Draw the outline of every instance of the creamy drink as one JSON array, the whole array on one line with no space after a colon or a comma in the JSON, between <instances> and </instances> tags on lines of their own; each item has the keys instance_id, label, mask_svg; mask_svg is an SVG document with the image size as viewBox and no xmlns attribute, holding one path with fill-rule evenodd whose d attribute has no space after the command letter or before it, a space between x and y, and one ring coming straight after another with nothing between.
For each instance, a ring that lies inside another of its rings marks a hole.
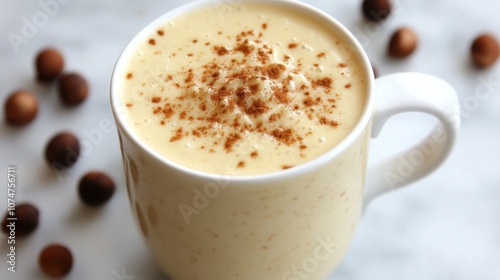
<instances>
[{"instance_id":1,"label":"creamy drink","mask_svg":"<svg viewBox=\"0 0 500 280\"><path fill-rule=\"evenodd\" d=\"M139 226L149 248L166 273L175 280L323 280L340 261L351 241L361 212L369 131L367 119L360 128L360 118L367 115L367 96L371 81L368 60L353 46L354 42L326 18L318 19L315 11L306 11L297 1L212 1L176 11L153 23L140 33L125 50L115 69L113 91L119 93L119 129L130 202Z\"/></svg>"},{"instance_id":2,"label":"creamy drink","mask_svg":"<svg viewBox=\"0 0 500 280\"><path fill-rule=\"evenodd\" d=\"M268 3L239 3L230 1L188 12L163 23L136 46L123 77L123 100L127 117L135 132L147 145L164 157L185 167L214 174L245 175L263 174L290 168L309 161L330 150L347 136L357 123L365 106L366 84L361 63L350 47L327 26L297 11Z\"/></svg>"},{"instance_id":3,"label":"creamy drink","mask_svg":"<svg viewBox=\"0 0 500 280\"><path fill-rule=\"evenodd\" d=\"M457 136L458 101L452 87L437 78L417 73L392 74L374 81L369 60L354 36L330 16L300 1L284 0L200 0L168 12L139 32L122 52L114 70L111 86L111 101L120 141L128 195L135 219L149 250L163 270L173 280L325 280L340 262L352 240L363 208L369 139L378 133L388 118L399 112L418 111L435 115L447 132L446 137L433 138L435 133L406 153L399 154L370 172L368 199L423 177L440 165L449 152Z\"/></svg>"}]
</instances>

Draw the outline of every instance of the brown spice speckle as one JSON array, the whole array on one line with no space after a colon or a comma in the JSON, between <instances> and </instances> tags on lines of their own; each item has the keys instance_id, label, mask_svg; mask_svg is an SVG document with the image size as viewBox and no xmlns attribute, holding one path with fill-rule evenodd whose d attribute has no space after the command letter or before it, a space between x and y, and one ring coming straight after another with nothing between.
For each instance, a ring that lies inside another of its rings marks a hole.
<instances>
[{"instance_id":1,"label":"brown spice speckle","mask_svg":"<svg viewBox=\"0 0 500 280\"><path fill-rule=\"evenodd\" d=\"M216 51L219 56L222 56L228 54L229 52L225 47L221 46L215 46L213 47L215 51Z\"/></svg>"},{"instance_id":2,"label":"brown spice speckle","mask_svg":"<svg viewBox=\"0 0 500 280\"><path fill-rule=\"evenodd\" d=\"M224 143L224 147L226 151L227 152L233 151L232 150L232 148L235 143L239 140L241 139L241 137L240 135L236 133L231 133L226 139Z\"/></svg>"},{"instance_id":3,"label":"brown spice speckle","mask_svg":"<svg viewBox=\"0 0 500 280\"><path fill-rule=\"evenodd\" d=\"M296 141L294 137L294 131L291 129L276 129L272 131L271 135L277 139L278 141L286 144L289 145Z\"/></svg>"},{"instance_id":4,"label":"brown spice speckle","mask_svg":"<svg viewBox=\"0 0 500 280\"><path fill-rule=\"evenodd\" d=\"M170 142L174 142L182 139L183 135L183 128L178 128L175 133L175 135L170 138Z\"/></svg>"},{"instance_id":5,"label":"brown spice speckle","mask_svg":"<svg viewBox=\"0 0 500 280\"><path fill-rule=\"evenodd\" d=\"M324 125L328 125L332 127L336 127L338 126L338 122L331 120L329 120L325 117L321 117L319 120L320 124Z\"/></svg>"},{"instance_id":6,"label":"brown spice speckle","mask_svg":"<svg viewBox=\"0 0 500 280\"><path fill-rule=\"evenodd\" d=\"M327 77L325 77L325 78L314 81L313 80L313 84L316 88L317 87L331 88L331 86L332 82L333 82L331 78Z\"/></svg>"}]
</instances>

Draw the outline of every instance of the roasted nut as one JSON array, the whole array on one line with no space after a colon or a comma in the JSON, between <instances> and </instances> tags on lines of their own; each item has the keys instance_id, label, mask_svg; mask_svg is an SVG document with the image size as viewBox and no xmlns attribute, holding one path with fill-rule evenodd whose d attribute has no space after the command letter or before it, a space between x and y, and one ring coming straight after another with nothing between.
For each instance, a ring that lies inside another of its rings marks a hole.
<instances>
[{"instance_id":1,"label":"roasted nut","mask_svg":"<svg viewBox=\"0 0 500 280\"><path fill-rule=\"evenodd\" d=\"M15 223L15 235L20 237L25 236L33 232L37 227L39 223L39 210L33 205L28 203L24 203L16 206L15 210L8 210L4 218L2 225L2 231L9 234L12 229L8 227L11 222L8 218L16 218Z\"/></svg>"},{"instance_id":2,"label":"roasted nut","mask_svg":"<svg viewBox=\"0 0 500 280\"><path fill-rule=\"evenodd\" d=\"M64 60L61 54L58 50L51 48L47 48L39 52L36 58L35 66L36 66L37 79L42 82L50 82L55 80L62 71L64 66Z\"/></svg>"},{"instance_id":3,"label":"roasted nut","mask_svg":"<svg viewBox=\"0 0 500 280\"><path fill-rule=\"evenodd\" d=\"M27 124L34 120L37 115L38 111L38 102L36 98L30 91L24 90L19 90L12 93L5 103L5 113L6 121L11 124L16 125L22 126Z\"/></svg>"},{"instance_id":4,"label":"roasted nut","mask_svg":"<svg viewBox=\"0 0 500 280\"><path fill-rule=\"evenodd\" d=\"M362 11L365 17L369 20L373 21L380 22L384 20L390 15L392 8L391 2L388 0L364 0L362 4Z\"/></svg>"},{"instance_id":5,"label":"roasted nut","mask_svg":"<svg viewBox=\"0 0 500 280\"><path fill-rule=\"evenodd\" d=\"M47 161L49 165L57 170L61 170L70 167L76 163L80 154L80 145L79 140L71 133L67 132L63 132L58 134L51 139L46 147L45 152L45 156Z\"/></svg>"},{"instance_id":6,"label":"roasted nut","mask_svg":"<svg viewBox=\"0 0 500 280\"><path fill-rule=\"evenodd\" d=\"M390 40L388 50L389 55L396 58L403 58L407 57L413 53L417 47L418 43L418 37L416 33L412 29L404 27L399 29L395 32L393 34Z\"/></svg>"},{"instance_id":7,"label":"roasted nut","mask_svg":"<svg viewBox=\"0 0 500 280\"><path fill-rule=\"evenodd\" d=\"M83 176L80 181L78 187L79 195L82 201L86 204L90 206L99 206L103 204L109 200L113 194L115 189L115 185L113 181L109 176L102 172L96 171L92 171Z\"/></svg>"},{"instance_id":8,"label":"roasted nut","mask_svg":"<svg viewBox=\"0 0 500 280\"><path fill-rule=\"evenodd\" d=\"M71 252L66 246L59 244L50 244L44 248L41 252L39 256L39 265L42 271L47 275L51 277L62 277L68 274L71 270L73 263L73 257Z\"/></svg>"},{"instance_id":9,"label":"roasted nut","mask_svg":"<svg viewBox=\"0 0 500 280\"><path fill-rule=\"evenodd\" d=\"M62 76L59 80L59 95L62 102L67 105L72 106L77 105L81 103L87 98L89 90L88 84L84 78L80 75L75 73L71 73Z\"/></svg>"},{"instance_id":10,"label":"roasted nut","mask_svg":"<svg viewBox=\"0 0 500 280\"><path fill-rule=\"evenodd\" d=\"M487 68L494 64L498 59L500 55L500 48L499 44L495 38L491 35L487 34L482 34L475 39L471 47L471 54L473 62L477 67L482 68Z\"/></svg>"}]
</instances>

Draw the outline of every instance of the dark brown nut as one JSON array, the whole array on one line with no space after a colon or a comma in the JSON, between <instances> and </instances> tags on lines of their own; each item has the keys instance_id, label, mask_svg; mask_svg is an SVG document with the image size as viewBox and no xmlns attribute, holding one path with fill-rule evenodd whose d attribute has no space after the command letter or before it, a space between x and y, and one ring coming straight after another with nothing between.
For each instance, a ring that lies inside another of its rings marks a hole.
<instances>
[{"instance_id":1,"label":"dark brown nut","mask_svg":"<svg viewBox=\"0 0 500 280\"><path fill-rule=\"evenodd\" d=\"M390 40L388 50L389 55L395 58L406 58L414 52L417 47L418 43L418 37L416 33L412 29L404 27L399 29L395 32L393 34Z\"/></svg>"},{"instance_id":2,"label":"dark brown nut","mask_svg":"<svg viewBox=\"0 0 500 280\"><path fill-rule=\"evenodd\" d=\"M477 67L482 68L487 68L494 64L498 59L500 55L500 47L498 42L492 35L486 34L482 34L475 39L471 47L471 54L473 62Z\"/></svg>"},{"instance_id":3,"label":"dark brown nut","mask_svg":"<svg viewBox=\"0 0 500 280\"><path fill-rule=\"evenodd\" d=\"M369 20L373 21L380 22L384 20L391 14L392 6L391 2L388 0L364 0L362 4L362 11L365 17Z\"/></svg>"},{"instance_id":4,"label":"dark brown nut","mask_svg":"<svg viewBox=\"0 0 500 280\"><path fill-rule=\"evenodd\" d=\"M61 170L70 167L75 164L79 157L80 153L80 145L79 141L72 133L68 132L63 132L56 135L51 139L46 147L45 152L45 156L47 161L49 165L57 170Z\"/></svg>"},{"instance_id":5,"label":"dark brown nut","mask_svg":"<svg viewBox=\"0 0 500 280\"><path fill-rule=\"evenodd\" d=\"M61 77L59 81L59 94L61 101L65 104L70 106L74 106L79 104L83 102L88 96L89 88L88 84L84 78L80 75L75 73L69 73L71 74L66 74Z\"/></svg>"},{"instance_id":6,"label":"dark brown nut","mask_svg":"<svg viewBox=\"0 0 500 280\"><path fill-rule=\"evenodd\" d=\"M64 66L64 61L63 57L59 51L50 47L39 52L36 58L35 66L36 66L37 79L42 82L51 82L55 80L59 75L62 71Z\"/></svg>"},{"instance_id":7,"label":"dark brown nut","mask_svg":"<svg viewBox=\"0 0 500 280\"><path fill-rule=\"evenodd\" d=\"M38 208L31 204L27 203L23 203L16 206L14 210L8 210L4 218L2 225L2 230L4 233L12 235L11 232L17 237L25 236L33 232L37 227L39 223L39 212ZM15 220L9 220L9 218L15 218Z\"/></svg>"},{"instance_id":8,"label":"dark brown nut","mask_svg":"<svg viewBox=\"0 0 500 280\"><path fill-rule=\"evenodd\" d=\"M47 275L51 277L62 277L67 275L71 271L73 264L73 257L71 252L66 246L59 244L50 244L44 248L41 252L39 256L39 265L42 271Z\"/></svg>"},{"instance_id":9,"label":"dark brown nut","mask_svg":"<svg viewBox=\"0 0 500 280\"><path fill-rule=\"evenodd\" d=\"M102 205L106 202L111 198L113 194L115 189L115 185L113 181L109 176L102 172L96 171L92 171L83 176L80 181L78 189L81 200L86 204L90 206L98 206Z\"/></svg>"},{"instance_id":10,"label":"dark brown nut","mask_svg":"<svg viewBox=\"0 0 500 280\"><path fill-rule=\"evenodd\" d=\"M24 90L19 90L12 93L7 100L5 104L5 113L6 121L11 124L16 125L22 126L26 125L35 119L37 115L38 111L38 102L36 98L30 91Z\"/></svg>"}]
</instances>

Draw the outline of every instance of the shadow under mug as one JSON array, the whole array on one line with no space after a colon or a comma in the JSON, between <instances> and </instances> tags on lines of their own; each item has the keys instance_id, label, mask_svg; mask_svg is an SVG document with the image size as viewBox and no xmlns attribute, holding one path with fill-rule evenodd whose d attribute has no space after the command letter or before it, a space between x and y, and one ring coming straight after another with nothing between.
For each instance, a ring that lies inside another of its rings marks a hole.
<instances>
[{"instance_id":1,"label":"shadow under mug","mask_svg":"<svg viewBox=\"0 0 500 280\"><path fill-rule=\"evenodd\" d=\"M137 34L120 55L114 70L111 85L111 101L120 141L129 198L134 215L149 250L167 275L176 280L192 279L207 280L267 279L316 280L325 279L340 262L351 242L364 206L375 197L383 193L410 183L431 173L446 159L456 140L460 121L458 100L454 91L447 83L435 77L419 73L401 73L384 76L374 80L371 66L363 49L350 32L337 21L318 9L297 1L281 0L265 1L293 9L326 25L352 47L362 64L367 85L366 102L362 116L353 130L342 142L326 153L311 161L293 168L269 174L250 176L232 176L208 174L181 166L161 156L141 141L127 122L121 97L121 88L128 61L135 46L163 22L191 10L207 5L231 2L236 5L242 1L203 0L188 4L167 13L150 24ZM417 145L385 162L367 169L367 157L370 139L377 136L388 118L402 112L424 112L435 116L440 121L433 131ZM401 166L401 156L411 163L411 170Z\"/></svg>"}]
</instances>

